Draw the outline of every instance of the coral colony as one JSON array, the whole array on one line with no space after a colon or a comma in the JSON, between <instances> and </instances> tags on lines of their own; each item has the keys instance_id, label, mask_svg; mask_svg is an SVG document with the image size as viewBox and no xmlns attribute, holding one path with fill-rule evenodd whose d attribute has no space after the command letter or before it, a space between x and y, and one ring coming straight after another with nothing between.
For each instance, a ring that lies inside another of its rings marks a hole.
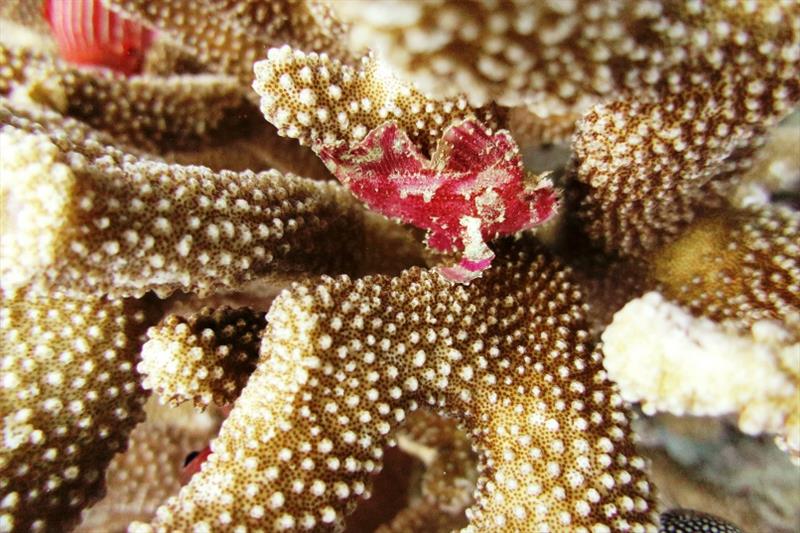
<instances>
[{"instance_id":1,"label":"coral colony","mask_svg":"<svg viewBox=\"0 0 800 533\"><path fill-rule=\"evenodd\" d=\"M746 435L769 435L790 458L800 460L800 171L798 126L779 124L800 100L800 4L790 0L585 1L419 0L5 0L0 8L0 290L0 531L329 531L736 532L740 527L699 510L670 509L632 429L635 403L645 412L724 417ZM569 158L544 169L537 155L554 142L569 148Z\"/></svg>"}]
</instances>

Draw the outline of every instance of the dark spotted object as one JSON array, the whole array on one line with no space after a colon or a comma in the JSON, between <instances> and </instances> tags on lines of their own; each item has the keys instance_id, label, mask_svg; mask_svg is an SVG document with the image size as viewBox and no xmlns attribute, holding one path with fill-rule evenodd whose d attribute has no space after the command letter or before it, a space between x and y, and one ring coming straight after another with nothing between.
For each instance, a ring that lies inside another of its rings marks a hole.
<instances>
[{"instance_id":1,"label":"dark spotted object","mask_svg":"<svg viewBox=\"0 0 800 533\"><path fill-rule=\"evenodd\" d=\"M684 509L672 509L661 514L660 521L661 523L659 533L744 533L740 528L722 519L712 515L695 511Z\"/></svg>"}]
</instances>

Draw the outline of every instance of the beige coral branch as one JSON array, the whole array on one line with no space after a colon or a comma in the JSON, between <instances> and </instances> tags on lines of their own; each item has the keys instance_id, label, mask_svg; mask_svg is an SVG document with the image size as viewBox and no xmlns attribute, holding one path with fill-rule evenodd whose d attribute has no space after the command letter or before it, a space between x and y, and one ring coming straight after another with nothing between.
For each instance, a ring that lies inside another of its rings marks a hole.
<instances>
[{"instance_id":1,"label":"beige coral branch","mask_svg":"<svg viewBox=\"0 0 800 533\"><path fill-rule=\"evenodd\" d=\"M89 69L71 66L49 54L0 45L0 94L20 99L22 94L28 98L51 107L63 114L76 118L121 140L152 151L202 146L232 135L241 136L254 127L257 111L236 78L220 75L141 76L125 77L104 69Z\"/></svg>"},{"instance_id":2,"label":"beige coral branch","mask_svg":"<svg viewBox=\"0 0 800 533\"><path fill-rule=\"evenodd\" d=\"M430 2L396 0L390 10L380 4L367 5L356 0L338 0L333 3L336 12L353 26L349 34L355 47L370 46L399 73L419 83L423 89L441 97L464 92L477 106L493 99L504 105L532 105L543 115L586 111L592 104L627 91L646 99L650 93L678 92L689 83L699 85L713 83L717 72L735 70L751 79L773 76L779 86L792 79L798 73L797 41L800 35L796 2L711 1L701 6L689 3L596 0L576 6L576 2L535 2L438 0Z\"/></svg>"},{"instance_id":3,"label":"beige coral branch","mask_svg":"<svg viewBox=\"0 0 800 533\"><path fill-rule=\"evenodd\" d=\"M689 225L701 208L716 208L723 205L726 182L749 165L761 139L760 130L741 123L720 110L720 104L714 95L699 93L682 93L665 102L643 103L636 100L623 100L595 107L580 120L573 147L578 180L589 187L577 214L584 220L588 234L608 251L616 251L629 256L641 256L674 238Z\"/></svg>"},{"instance_id":4,"label":"beige coral branch","mask_svg":"<svg viewBox=\"0 0 800 533\"><path fill-rule=\"evenodd\" d=\"M271 307L262 346L262 360L223 427L205 467L178 495L158 511L152 529L206 531L250 527L339 529L359 497L369 493L368 475L380 469L384 444L407 414L426 404L461 421L481 461L475 504L468 513L472 530L506 528L535 531L568 527L575 531L625 529L655 531L654 493L644 473L645 461L633 451L627 410L602 369L599 352L593 352L583 325L583 309L579 293L559 265L543 254L529 251L534 243L524 240L497 253L502 259L483 278L467 287L454 287L433 271L410 269L397 278L368 277L358 281L324 278L320 284L299 285L281 295Z\"/></svg>"},{"instance_id":5,"label":"beige coral branch","mask_svg":"<svg viewBox=\"0 0 800 533\"><path fill-rule=\"evenodd\" d=\"M259 173L221 171L217 174L204 167L172 165L136 157L86 139L70 140L37 132L36 124L27 124L28 132L11 125L25 121L18 119L3 126L3 193L2 286L15 288L32 280L45 289L56 286L75 291L130 296L152 290L164 295L178 289L204 294L219 288L232 288L260 276L318 272L358 272L375 266L373 251L364 245L388 233L402 243L402 233L386 220L368 213L337 184L316 182L271 171ZM414 241L393 250L379 249L394 254L376 258L395 267L413 261Z\"/></svg>"},{"instance_id":6,"label":"beige coral branch","mask_svg":"<svg viewBox=\"0 0 800 533\"><path fill-rule=\"evenodd\" d=\"M754 323L745 334L729 324L719 324L707 318L698 318L653 291L627 304L617 315L603 334L605 364L611 378L619 384L622 395L627 401L642 401L645 412L667 411L679 415L685 414L718 416L732 414L737 415L740 428L747 434L775 433L780 437L780 443L796 456L800 456L800 414L797 410L797 399L800 392L800 345L796 336L800 321L794 322L794 334L777 323L766 320Z\"/></svg>"},{"instance_id":7,"label":"beige coral branch","mask_svg":"<svg viewBox=\"0 0 800 533\"><path fill-rule=\"evenodd\" d=\"M159 30L167 32L174 41L192 54L212 71L234 75L246 86L253 80L252 64L261 57L266 49L288 43L308 50L327 51L348 58L341 39L344 29L332 16L324 3L316 1L281 0L272 2L262 2L258 0L213 2L209 0L104 0L110 7Z\"/></svg>"},{"instance_id":8,"label":"beige coral branch","mask_svg":"<svg viewBox=\"0 0 800 533\"><path fill-rule=\"evenodd\" d=\"M357 69L324 54L308 53L285 46L270 50L266 59L255 64L256 80L252 86L261 97L261 109L267 119L277 127L279 134L297 139L303 144L312 146L321 142L329 144L339 141L349 143L360 140L371 130L390 119L396 121L412 140L426 150L431 149L442 134L443 129L457 119L475 116L476 111L462 98L438 101L427 97L412 85L398 79L372 56L363 57Z\"/></svg>"},{"instance_id":9,"label":"beige coral branch","mask_svg":"<svg viewBox=\"0 0 800 533\"><path fill-rule=\"evenodd\" d=\"M265 326L264 313L256 312L248 308L232 308L225 306L216 309L204 308L186 318L176 315L170 315L159 324L148 331L148 340L142 348L142 360L137 369L144 376L143 387L154 390L161 399L175 405L191 399L197 407L205 408L212 403L220 406L233 403L240 393L254 369L258 358L261 332Z\"/></svg>"},{"instance_id":10,"label":"beige coral branch","mask_svg":"<svg viewBox=\"0 0 800 533\"><path fill-rule=\"evenodd\" d=\"M669 298L680 303L696 315L707 317L718 322L727 321L734 322L746 330L756 322L765 319L786 323L800 313L800 213L789 208L769 204L737 210L731 209L710 213L698 220L674 242L657 251L649 257L652 275L660 285L660 290Z\"/></svg>"},{"instance_id":11,"label":"beige coral branch","mask_svg":"<svg viewBox=\"0 0 800 533\"><path fill-rule=\"evenodd\" d=\"M143 418L142 407L147 393L140 387L135 369L139 333L146 325L146 316L133 304L107 298L70 298L58 293L39 297L24 288L13 294L1 289L0 322L0 373L2 377L0 400L2 443L0 450L0 527L3 531L58 530L74 525L82 508L102 495L105 469L114 454L125 449L129 431Z\"/></svg>"}]
</instances>

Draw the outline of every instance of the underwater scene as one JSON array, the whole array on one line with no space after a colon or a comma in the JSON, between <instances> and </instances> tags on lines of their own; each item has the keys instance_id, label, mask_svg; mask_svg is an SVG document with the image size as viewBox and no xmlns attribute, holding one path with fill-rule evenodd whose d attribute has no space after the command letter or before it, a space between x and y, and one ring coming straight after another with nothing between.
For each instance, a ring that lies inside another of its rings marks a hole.
<instances>
[{"instance_id":1,"label":"underwater scene","mask_svg":"<svg viewBox=\"0 0 800 533\"><path fill-rule=\"evenodd\" d=\"M0 532L246 533L263 531L612 533L792 533L800 525L800 2L784 0L0 0Z\"/></svg>"}]
</instances>

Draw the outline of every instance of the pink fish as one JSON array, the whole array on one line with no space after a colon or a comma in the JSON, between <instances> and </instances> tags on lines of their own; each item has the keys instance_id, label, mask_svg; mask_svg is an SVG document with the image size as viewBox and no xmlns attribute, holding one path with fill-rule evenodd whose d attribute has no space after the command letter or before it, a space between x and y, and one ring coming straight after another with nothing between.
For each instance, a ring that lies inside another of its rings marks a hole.
<instances>
[{"instance_id":1,"label":"pink fish","mask_svg":"<svg viewBox=\"0 0 800 533\"><path fill-rule=\"evenodd\" d=\"M184 467L180 474L181 485L187 484L196 473L199 472L203 464L211 453L210 446L207 446L199 452L194 451L188 454L184 461Z\"/></svg>"},{"instance_id":2,"label":"pink fish","mask_svg":"<svg viewBox=\"0 0 800 533\"><path fill-rule=\"evenodd\" d=\"M371 209L428 231L427 243L432 249L447 253L460 253L461 257L457 264L439 269L451 281L467 283L489 268L494 255L486 243L499 236L512 234L543 223L552 217L558 205L558 196L550 181L543 177L526 176L517 146L508 132L501 130L493 134L475 119L469 119L452 124L447 128L430 158L423 155L397 123L390 121L372 130L357 144L342 143L317 146L318 153L332 173Z\"/></svg>"},{"instance_id":3,"label":"pink fish","mask_svg":"<svg viewBox=\"0 0 800 533\"><path fill-rule=\"evenodd\" d=\"M153 40L154 32L131 20L127 19L103 6L101 0L44 0L44 14L50 26L61 55L66 60L78 64L105 67L128 75L135 74L141 71L144 55Z\"/></svg>"}]
</instances>

